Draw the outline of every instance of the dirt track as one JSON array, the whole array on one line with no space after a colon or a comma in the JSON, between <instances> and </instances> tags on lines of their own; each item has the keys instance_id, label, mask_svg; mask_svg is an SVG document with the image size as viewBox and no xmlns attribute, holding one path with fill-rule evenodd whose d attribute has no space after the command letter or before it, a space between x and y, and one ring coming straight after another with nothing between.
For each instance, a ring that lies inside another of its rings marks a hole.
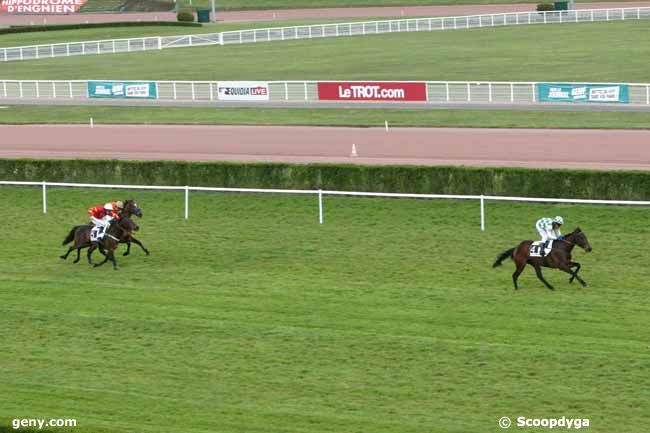
<instances>
[{"instance_id":1,"label":"dirt track","mask_svg":"<svg viewBox=\"0 0 650 433\"><path fill-rule=\"evenodd\" d=\"M467 165L472 166L513 166L547 168L629 169L650 170L650 131L488 129L430 128L402 128L386 131L382 128L249 127L233 126L111 126L101 125L92 129L88 126L0 126L0 157L69 158L108 158L115 159L211 161L339 162L371 164ZM353 143L359 156L350 157Z\"/></svg>"},{"instance_id":2,"label":"dirt track","mask_svg":"<svg viewBox=\"0 0 650 433\"><path fill-rule=\"evenodd\" d=\"M232 22L270 20L343 18L366 17L437 16L457 16L506 12L535 11L535 3L524 4L459 5L451 6L392 7L358 8L333 8L244 11L221 12L217 8L217 19L221 22ZM151 13L95 14L49 15L24 15L0 14L0 25L61 24L70 23L132 21L176 21L176 15L170 12L155 12ZM650 2L632 2L604 3L579 3L575 5L579 9L593 9L650 6Z\"/></svg>"}]
</instances>

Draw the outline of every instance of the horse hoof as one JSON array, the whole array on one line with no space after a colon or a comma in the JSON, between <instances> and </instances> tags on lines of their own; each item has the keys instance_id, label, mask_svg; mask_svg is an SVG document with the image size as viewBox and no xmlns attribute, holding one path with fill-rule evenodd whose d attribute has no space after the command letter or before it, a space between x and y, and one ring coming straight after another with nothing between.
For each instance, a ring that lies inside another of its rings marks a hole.
<instances>
[{"instance_id":1,"label":"horse hoof","mask_svg":"<svg viewBox=\"0 0 650 433\"><path fill-rule=\"evenodd\" d=\"M130 255L128 254L130 253L126 252L122 254L124 255L122 256L125 256Z\"/></svg>"},{"instance_id":2,"label":"horse hoof","mask_svg":"<svg viewBox=\"0 0 650 433\"><path fill-rule=\"evenodd\" d=\"M60 260L61 259L65 260L67 258L63 256L60 256Z\"/></svg>"},{"instance_id":3,"label":"horse hoof","mask_svg":"<svg viewBox=\"0 0 650 433\"><path fill-rule=\"evenodd\" d=\"M150 256L150 252L148 251L144 252L146 253L146 256Z\"/></svg>"}]
</instances>

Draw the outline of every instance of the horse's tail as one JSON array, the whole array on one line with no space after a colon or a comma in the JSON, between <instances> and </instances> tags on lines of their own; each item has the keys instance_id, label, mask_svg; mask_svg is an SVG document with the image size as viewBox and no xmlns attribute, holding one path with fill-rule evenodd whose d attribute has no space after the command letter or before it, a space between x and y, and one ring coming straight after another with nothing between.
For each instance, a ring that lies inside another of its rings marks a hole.
<instances>
[{"instance_id":1,"label":"horse's tail","mask_svg":"<svg viewBox=\"0 0 650 433\"><path fill-rule=\"evenodd\" d=\"M74 240L76 229L81 226L76 226L74 227L73 227L67 236L62 243L62 245L65 245L70 242Z\"/></svg>"},{"instance_id":2,"label":"horse's tail","mask_svg":"<svg viewBox=\"0 0 650 433\"><path fill-rule=\"evenodd\" d=\"M492 266L493 268L497 267L501 265L503 261L510 257L512 257L512 255L516 248L512 248L510 249L505 251L500 254L495 261Z\"/></svg>"}]
</instances>

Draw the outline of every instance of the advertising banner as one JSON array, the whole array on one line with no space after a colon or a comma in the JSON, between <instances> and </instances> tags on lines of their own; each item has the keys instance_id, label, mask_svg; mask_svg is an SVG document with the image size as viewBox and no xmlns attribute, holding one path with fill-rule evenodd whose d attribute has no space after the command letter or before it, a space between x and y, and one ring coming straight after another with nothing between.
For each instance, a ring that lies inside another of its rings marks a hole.
<instances>
[{"instance_id":1,"label":"advertising banner","mask_svg":"<svg viewBox=\"0 0 650 433\"><path fill-rule=\"evenodd\" d=\"M157 94L155 82L125 82L103 81L88 81L88 96L91 98L118 98L141 99L157 99Z\"/></svg>"},{"instance_id":2,"label":"advertising banner","mask_svg":"<svg viewBox=\"0 0 650 433\"><path fill-rule=\"evenodd\" d=\"M267 82L237 81L226 81L218 83L218 100L249 101L256 101L269 100L269 86Z\"/></svg>"},{"instance_id":3,"label":"advertising banner","mask_svg":"<svg viewBox=\"0 0 650 433\"><path fill-rule=\"evenodd\" d=\"M0 0L0 12L13 13L42 14L62 14L75 13L85 4L87 0Z\"/></svg>"},{"instance_id":4,"label":"advertising banner","mask_svg":"<svg viewBox=\"0 0 650 433\"><path fill-rule=\"evenodd\" d=\"M604 103L629 103L629 94L628 85L622 84L575 84L553 83L538 83L538 100L541 102L581 102Z\"/></svg>"},{"instance_id":5,"label":"advertising banner","mask_svg":"<svg viewBox=\"0 0 650 433\"><path fill-rule=\"evenodd\" d=\"M426 83L398 82L318 82L318 92L320 100L353 101L427 101Z\"/></svg>"}]
</instances>

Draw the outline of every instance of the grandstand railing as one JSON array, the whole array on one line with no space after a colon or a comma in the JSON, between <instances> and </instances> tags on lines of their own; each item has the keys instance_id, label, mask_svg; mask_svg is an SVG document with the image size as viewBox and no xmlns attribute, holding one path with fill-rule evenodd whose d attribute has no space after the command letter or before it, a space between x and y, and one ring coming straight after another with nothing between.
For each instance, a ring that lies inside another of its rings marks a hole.
<instances>
[{"instance_id":1,"label":"grandstand railing","mask_svg":"<svg viewBox=\"0 0 650 433\"><path fill-rule=\"evenodd\" d=\"M419 81L426 84L427 102L432 103L537 103L537 82L496 82L474 81ZM100 104L100 100L88 97L88 80L0 80L0 101L4 99L32 99L41 100L64 99L94 99ZM197 101L218 101L218 81L155 81L158 100ZM324 83L329 81L273 81L269 83L269 101L310 102L319 101L318 82ZM589 84L627 84L629 92L629 104L650 105L650 83L593 83ZM154 105L156 100L150 100Z\"/></svg>"},{"instance_id":2,"label":"grandstand railing","mask_svg":"<svg viewBox=\"0 0 650 433\"><path fill-rule=\"evenodd\" d=\"M554 198L539 198L481 195L418 194L365 192L318 190L253 189L247 188L229 188L178 186L123 185L78 183L11 181L0 181L0 186L30 186L42 188L42 205L43 213L47 214L47 187L99 188L108 189L151 190L184 192L184 218L189 220L190 203L189 199L191 191L234 193L261 193L314 195L318 196L318 220L320 224L324 224L324 196L342 196L388 198L441 199L470 200L478 200L480 204L480 225L481 231L485 231L485 201L496 201L579 204L606 205L650 206L650 201L602 200Z\"/></svg>"},{"instance_id":3,"label":"grandstand railing","mask_svg":"<svg viewBox=\"0 0 650 433\"><path fill-rule=\"evenodd\" d=\"M164 36L75 42L0 48L0 61L13 61L84 55L110 54L187 47L252 43L332 37L341 37L406 32L440 31L505 26L541 24L575 23L650 19L650 7L631 8L587 9L563 11L525 12L517 12L464 16L398 19L362 22L322 24L286 27L264 28L214 33L176 36Z\"/></svg>"}]
</instances>

